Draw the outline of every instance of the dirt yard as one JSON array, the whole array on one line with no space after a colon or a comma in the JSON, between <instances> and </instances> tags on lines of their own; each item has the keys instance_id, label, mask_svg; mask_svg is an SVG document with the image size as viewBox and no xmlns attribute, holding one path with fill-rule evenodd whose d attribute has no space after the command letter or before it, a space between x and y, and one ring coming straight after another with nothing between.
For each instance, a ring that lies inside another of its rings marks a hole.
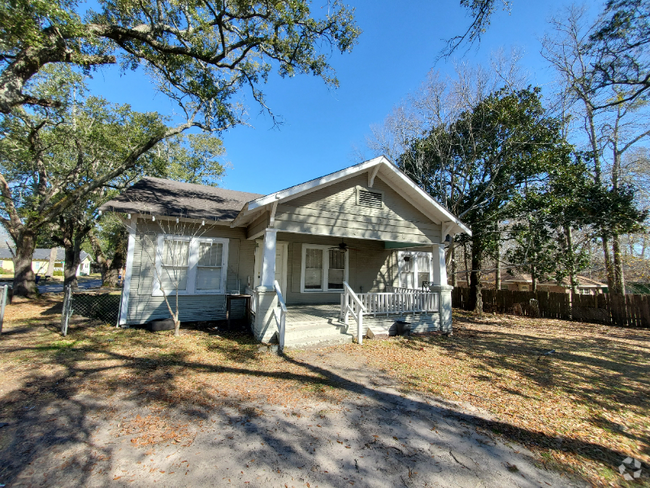
<instances>
[{"instance_id":1,"label":"dirt yard","mask_svg":"<svg viewBox=\"0 0 650 488\"><path fill-rule=\"evenodd\" d=\"M121 330L76 319L64 339L58 331L60 302L54 298L12 304L7 310L0 348L0 483L9 486L226 486L586 486L641 486L649 484L650 444L649 431L650 331L626 330L557 321L499 316L478 319L461 312L455 314L455 332L452 337L430 336L369 341L363 344L274 354L245 334L223 333L213 330L184 330L181 337L132 329ZM641 478L626 483L617 468L627 456L643 461Z\"/></svg>"}]
</instances>

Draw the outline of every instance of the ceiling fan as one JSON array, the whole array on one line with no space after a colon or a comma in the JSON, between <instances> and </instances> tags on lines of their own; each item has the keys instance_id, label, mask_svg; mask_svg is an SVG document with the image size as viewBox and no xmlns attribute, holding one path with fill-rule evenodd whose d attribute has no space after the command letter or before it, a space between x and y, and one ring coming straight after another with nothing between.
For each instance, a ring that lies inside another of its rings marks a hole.
<instances>
[{"instance_id":1,"label":"ceiling fan","mask_svg":"<svg viewBox=\"0 0 650 488\"><path fill-rule=\"evenodd\" d=\"M359 249L349 247L348 244L345 243L343 239L342 240L337 246L333 246L328 249L333 250L339 250L345 252L349 250L357 250Z\"/></svg>"}]
</instances>

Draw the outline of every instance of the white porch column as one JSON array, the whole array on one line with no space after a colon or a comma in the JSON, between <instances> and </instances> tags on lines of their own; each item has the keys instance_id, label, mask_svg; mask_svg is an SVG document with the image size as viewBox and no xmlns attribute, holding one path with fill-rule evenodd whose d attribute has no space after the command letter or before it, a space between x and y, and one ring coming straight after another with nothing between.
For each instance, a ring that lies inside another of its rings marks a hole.
<instances>
[{"instance_id":1,"label":"white porch column","mask_svg":"<svg viewBox=\"0 0 650 488\"><path fill-rule=\"evenodd\" d=\"M274 289L275 273L276 249L276 241L277 229L266 229L264 235L262 246L262 257L260 282L260 286L256 287L256 308L255 323L253 327L253 331L256 338L263 342L269 341L277 329L273 313L277 305L277 296Z\"/></svg>"},{"instance_id":2,"label":"white porch column","mask_svg":"<svg viewBox=\"0 0 650 488\"><path fill-rule=\"evenodd\" d=\"M120 307L120 314L118 320L118 326L126 325L128 314L130 292L133 270L133 265L135 250L136 227L137 223L137 217L135 217L127 224L128 234L128 241L126 265L125 276L123 282L123 286Z\"/></svg>"},{"instance_id":3,"label":"white porch column","mask_svg":"<svg viewBox=\"0 0 650 488\"><path fill-rule=\"evenodd\" d=\"M447 285L447 276L445 256L445 245L442 243L433 245L432 253L433 257L433 268L434 284L429 290L439 293L439 330L448 334L452 334L452 303L451 292L454 288Z\"/></svg>"},{"instance_id":4,"label":"white porch column","mask_svg":"<svg viewBox=\"0 0 650 488\"><path fill-rule=\"evenodd\" d=\"M447 274L445 256L445 248L444 244L434 244L432 250L433 280L435 285L447 285Z\"/></svg>"},{"instance_id":5,"label":"white porch column","mask_svg":"<svg viewBox=\"0 0 650 488\"><path fill-rule=\"evenodd\" d=\"M264 234L263 243L262 263L260 285L264 287L273 288L275 279L276 243L277 229L266 229Z\"/></svg>"}]
</instances>

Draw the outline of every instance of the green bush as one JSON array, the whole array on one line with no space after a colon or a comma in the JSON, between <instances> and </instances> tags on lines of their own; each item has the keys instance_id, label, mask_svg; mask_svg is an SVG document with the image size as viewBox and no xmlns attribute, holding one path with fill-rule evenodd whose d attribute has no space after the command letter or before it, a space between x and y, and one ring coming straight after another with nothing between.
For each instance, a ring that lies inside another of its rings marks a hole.
<instances>
[{"instance_id":1,"label":"green bush","mask_svg":"<svg viewBox=\"0 0 650 488\"><path fill-rule=\"evenodd\" d=\"M15 271L3 268L0 268L0 274L13 274L14 272Z\"/></svg>"}]
</instances>

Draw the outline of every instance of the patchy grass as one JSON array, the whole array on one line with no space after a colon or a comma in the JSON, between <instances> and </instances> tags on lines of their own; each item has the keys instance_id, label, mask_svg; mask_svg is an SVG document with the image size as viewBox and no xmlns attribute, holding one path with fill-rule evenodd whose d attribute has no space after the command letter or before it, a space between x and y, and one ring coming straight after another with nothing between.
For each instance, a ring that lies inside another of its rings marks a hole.
<instances>
[{"instance_id":1,"label":"patchy grass","mask_svg":"<svg viewBox=\"0 0 650 488\"><path fill-rule=\"evenodd\" d=\"M650 384L650 331L626 329L542 319L496 316L479 319L467 313L455 312L455 329L453 337L434 335L364 342L364 346L336 346L351 359L360 358L392 375L403 390L424 392L448 400L469 404L490 413L493 419L482 423L484 429L537 450L546 467L573 470L596 485L621 485L617 467L626 455L650 464ZM184 329L178 339L170 332L151 333L140 329L120 329L75 318L67 338L59 335L61 303L57 297L30 301L17 301L6 310L4 334L0 340L0 422L18 422L30 409L54 403L57 399L85 395L136 400L150 406L151 415L122 419L117 435L130 435L137 446L168 442L191 445L194 433L180 420L168 417L169 410L196 416L223 405L238 408L242 402L255 401L294 408L314 400L338 403L349 395L355 385L344 385L308 363L311 352L290 351L285 358L269 353L247 334ZM264 415L257 412L241 412L245 416ZM321 349L316 354L327 355L332 349Z\"/></svg>"},{"instance_id":2,"label":"patchy grass","mask_svg":"<svg viewBox=\"0 0 650 488\"><path fill-rule=\"evenodd\" d=\"M570 468L589 479L606 485L621 478L616 468L627 455L650 465L650 331L618 328L546 319L532 319L510 316L488 316L481 320L466 312L455 311L454 335L450 337L435 335L366 342L363 351L373 365L388 372L400 381L403 389L430 393L448 400L465 402L490 412L495 420L484 425L492 431L523 443L543 453L550 464ZM359 353L350 347L350 354Z\"/></svg>"},{"instance_id":3,"label":"patchy grass","mask_svg":"<svg viewBox=\"0 0 650 488\"><path fill-rule=\"evenodd\" d=\"M319 399L336 403L345 395L344 391L331 388L321 373L310 369L303 363L285 360L256 343L250 335L236 332L218 334L214 331L181 329L181 337L173 337L173 331L153 333L140 329L121 329L76 318L67 337L63 338L59 333L60 303L53 299L20 302L7 308L4 333L0 345L0 373L6 380L2 398L4 414L16 412L54 381L64 381L69 387L69 395L83 393L101 395L112 393L133 395L164 410L167 406L211 409L235 399L242 401L257 399L270 404L283 405L299 404L317 395Z\"/></svg>"}]
</instances>

